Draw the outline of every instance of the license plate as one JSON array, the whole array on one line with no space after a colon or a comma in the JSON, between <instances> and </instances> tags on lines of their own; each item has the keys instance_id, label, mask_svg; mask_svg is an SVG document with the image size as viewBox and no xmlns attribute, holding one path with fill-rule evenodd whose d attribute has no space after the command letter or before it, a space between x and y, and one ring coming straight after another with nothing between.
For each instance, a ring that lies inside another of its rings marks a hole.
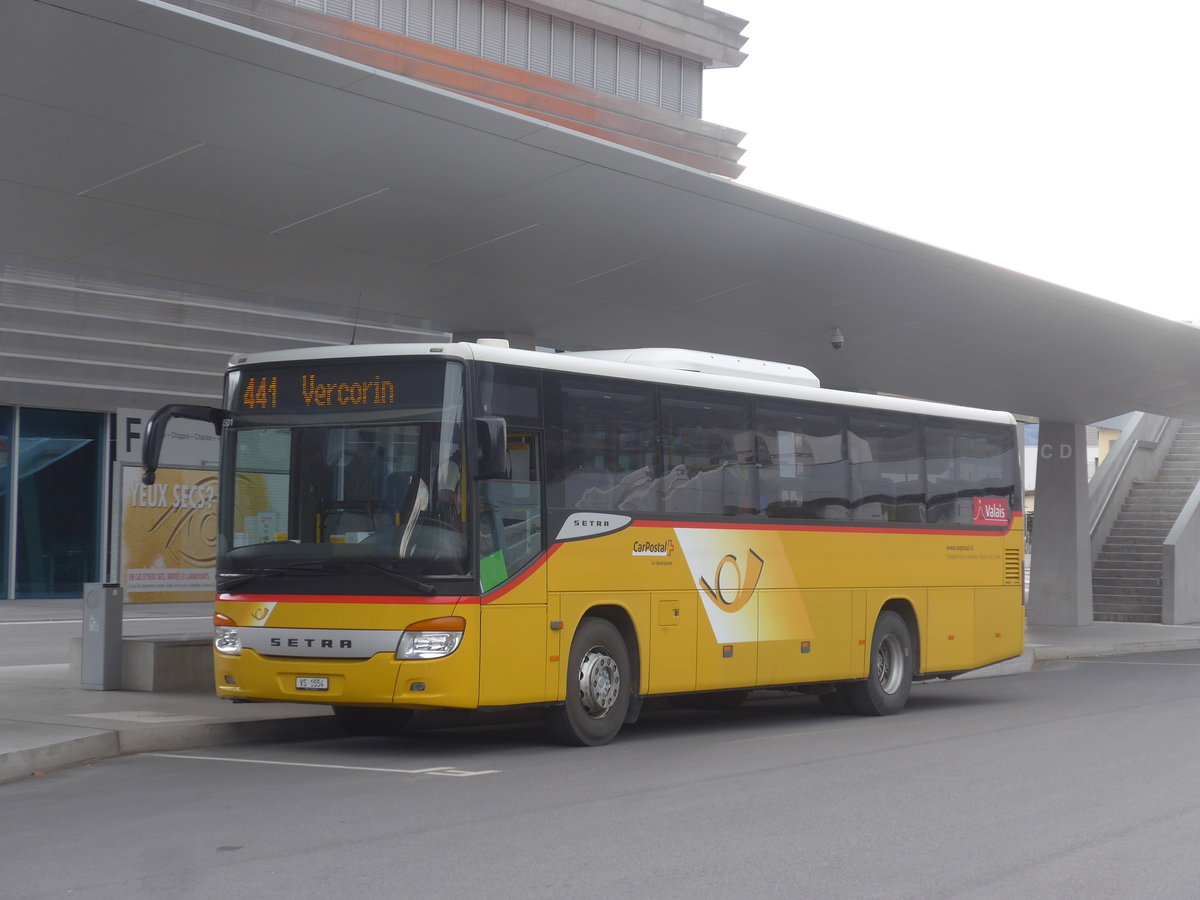
<instances>
[{"instance_id":1,"label":"license plate","mask_svg":"<svg viewBox=\"0 0 1200 900\"><path fill-rule=\"evenodd\" d=\"M297 690L312 691L326 691L329 687L329 681L328 677L311 677L297 676L295 686Z\"/></svg>"}]
</instances>

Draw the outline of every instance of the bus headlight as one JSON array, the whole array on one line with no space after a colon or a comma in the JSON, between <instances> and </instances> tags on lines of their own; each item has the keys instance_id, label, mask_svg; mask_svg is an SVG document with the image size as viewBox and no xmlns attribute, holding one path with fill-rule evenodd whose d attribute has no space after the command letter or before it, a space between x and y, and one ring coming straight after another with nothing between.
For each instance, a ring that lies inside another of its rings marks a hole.
<instances>
[{"instance_id":1,"label":"bus headlight","mask_svg":"<svg viewBox=\"0 0 1200 900\"><path fill-rule=\"evenodd\" d=\"M454 652L461 643L465 626L465 619L455 616L450 616L425 620L410 624L401 636L396 653L396 658L403 660L443 658Z\"/></svg>"},{"instance_id":2,"label":"bus headlight","mask_svg":"<svg viewBox=\"0 0 1200 900\"><path fill-rule=\"evenodd\" d=\"M214 629L214 647L216 651L226 655L239 656L241 652L240 634L235 622L230 617L216 612L213 617Z\"/></svg>"}]
</instances>

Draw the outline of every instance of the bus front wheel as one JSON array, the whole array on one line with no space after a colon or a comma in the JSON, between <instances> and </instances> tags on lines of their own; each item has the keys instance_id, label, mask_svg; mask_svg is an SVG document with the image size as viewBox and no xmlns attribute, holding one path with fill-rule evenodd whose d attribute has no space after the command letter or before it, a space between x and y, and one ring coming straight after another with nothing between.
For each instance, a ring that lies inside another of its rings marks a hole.
<instances>
[{"instance_id":1,"label":"bus front wheel","mask_svg":"<svg viewBox=\"0 0 1200 900\"><path fill-rule=\"evenodd\" d=\"M568 659L565 702L548 713L547 724L551 737L563 743L579 746L598 746L610 742L620 730L629 708L631 692L631 669L628 651L619 630L609 620L598 618L584 618L576 631Z\"/></svg>"},{"instance_id":2,"label":"bus front wheel","mask_svg":"<svg viewBox=\"0 0 1200 900\"><path fill-rule=\"evenodd\" d=\"M852 683L841 687L850 710L860 715L883 716L900 712L906 704L912 683L913 667L912 639L907 623L898 613L888 610L880 613L872 637L868 676L865 681Z\"/></svg>"}]
</instances>

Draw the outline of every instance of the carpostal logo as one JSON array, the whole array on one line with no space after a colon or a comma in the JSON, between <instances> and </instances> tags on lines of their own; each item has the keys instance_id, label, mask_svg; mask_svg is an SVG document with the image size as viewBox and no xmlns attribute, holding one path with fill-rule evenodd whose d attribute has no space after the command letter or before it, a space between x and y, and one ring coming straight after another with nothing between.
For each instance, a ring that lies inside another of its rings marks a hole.
<instances>
[{"instance_id":1,"label":"carpostal logo","mask_svg":"<svg viewBox=\"0 0 1200 900\"><path fill-rule=\"evenodd\" d=\"M666 539L661 541L634 541L632 547L632 556L670 557L675 551L675 543L673 539Z\"/></svg>"},{"instance_id":2,"label":"carpostal logo","mask_svg":"<svg viewBox=\"0 0 1200 900\"><path fill-rule=\"evenodd\" d=\"M703 576L698 580L702 590L719 610L728 613L734 613L746 606L757 587L762 573L764 562L762 558L749 548L743 572L736 556L732 554L725 555L717 565L712 586ZM731 596L726 596L725 588L729 588Z\"/></svg>"}]
</instances>

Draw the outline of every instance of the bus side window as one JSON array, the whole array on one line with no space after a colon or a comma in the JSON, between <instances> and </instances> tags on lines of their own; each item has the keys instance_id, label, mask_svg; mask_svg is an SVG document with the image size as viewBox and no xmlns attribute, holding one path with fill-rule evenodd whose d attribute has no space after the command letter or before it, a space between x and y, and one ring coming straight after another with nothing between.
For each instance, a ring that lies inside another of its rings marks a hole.
<instances>
[{"instance_id":1,"label":"bus side window","mask_svg":"<svg viewBox=\"0 0 1200 900\"><path fill-rule=\"evenodd\" d=\"M752 430L749 403L745 398L698 390L664 388L661 393L662 434L661 443L662 460L656 477L655 490L667 512L720 516L727 515L760 515L763 507L759 481L759 467L764 464L767 452Z\"/></svg>"},{"instance_id":2,"label":"bus side window","mask_svg":"<svg viewBox=\"0 0 1200 900\"><path fill-rule=\"evenodd\" d=\"M849 517L848 465L843 432L844 417L840 411L819 405L781 400L759 401L756 413L756 423L760 439L766 443L770 461L759 470L766 515L770 517L843 520Z\"/></svg>"},{"instance_id":3,"label":"bus side window","mask_svg":"<svg viewBox=\"0 0 1200 900\"><path fill-rule=\"evenodd\" d=\"M1016 456L1011 429L1005 426L992 426L975 423L929 420L925 428L925 440L928 457L927 501L930 521L967 525L975 524L974 497L997 496L1007 499L1011 510L1018 498Z\"/></svg>"},{"instance_id":4,"label":"bus side window","mask_svg":"<svg viewBox=\"0 0 1200 900\"><path fill-rule=\"evenodd\" d=\"M562 509L596 511L617 510L656 511L658 502L652 489L658 460L652 385L638 383L589 379L580 383L565 377L560 381L547 381L554 387L547 390L548 422L559 424L549 426L550 472L547 484L551 505Z\"/></svg>"},{"instance_id":5,"label":"bus side window","mask_svg":"<svg viewBox=\"0 0 1200 900\"><path fill-rule=\"evenodd\" d=\"M926 520L925 466L921 445L919 421L916 416L879 412L853 411L849 418L848 445L850 450L853 497L853 517L859 520L888 522L922 522Z\"/></svg>"}]
</instances>

